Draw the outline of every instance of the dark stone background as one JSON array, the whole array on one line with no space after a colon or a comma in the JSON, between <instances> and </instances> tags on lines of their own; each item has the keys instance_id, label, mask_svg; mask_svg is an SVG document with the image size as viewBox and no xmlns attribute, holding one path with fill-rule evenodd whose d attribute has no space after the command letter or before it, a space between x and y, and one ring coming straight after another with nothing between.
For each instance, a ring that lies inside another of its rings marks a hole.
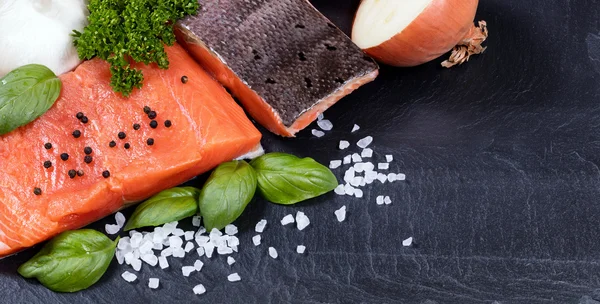
<instances>
[{"instance_id":1,"label":"dark stone background","mask_svg":"<svg viewBox=\"0 0 600 304\"><path fill-rule=\"evenodd\" d=\"M265 133L264 146L270 151L285 151L326 162L346 155L335 148L339 140L373 135L376 155L395 154L392 170L406 173L408 182L373 186L361 200L332 194L291 207L277 206L257 199L236 223L240 229L241 249L232 268L225 263L225 257L214 258L202 271L184 279L174 259L168 272L144 266L138 283L128 284L119 275L128 268L114 263L98 284L85 291L73 294L57 294L17 275L15 269L35 252L31 250L0 261L0 298L2 303L179 303L196 302L219 303L472 303L600 303L600 25L600 0L481 0L477 18L487 20L490 31L487 52L462 66L448 70L439 67L440 60L415 68L401 69L382 67L380 78L344 99L326 113L336 127L322 139L311 137L309 128L293 140L284 140ZM313 0L314 5L348 33L358 0ZM286 214L303 210L313 222L304 232L277 223ZM251 245L254 224L263 217L269 220L260 248ZM332 212L344 204L348 206L347 222L338 223ZM393 205L376 206L376 195L391 194ZM162 278L160 290L148 290L147 279L153 276ZM202 296L193 296L192 287L202 282L209 292ZM280 257L275 261L266 255L267 246L277 247ZM242 282L228 283L225 276L234 271L242 276ZM414 235L417 246L402 248L401 240ZM308 246L305 256L294 253L297 243ZM359 132L349 135L353 122L363 127ZM100 229L113 218L91 226ZM191 254L183 263L188 266L195 260ZM203 178L190 182L200 187Z\"/></svg>"}]
</instances>

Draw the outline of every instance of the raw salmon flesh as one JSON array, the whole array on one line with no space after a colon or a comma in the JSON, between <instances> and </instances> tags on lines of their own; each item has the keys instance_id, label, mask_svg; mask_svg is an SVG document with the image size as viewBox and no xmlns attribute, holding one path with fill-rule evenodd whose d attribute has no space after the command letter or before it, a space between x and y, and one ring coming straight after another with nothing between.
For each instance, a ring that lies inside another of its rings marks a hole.
<instances>
[{"instance_id":1,"label":"raw salmon flesh","mask_svg":"<svg viewBox=\"0 0 600 304\"><path fill-rule=\"evenodd\" d=\"M177 185L224 162L249 152L259 145L261 135L222 86L210 77L180 46L166 47L170 64L169 69L163 70L153 66L137 65L144 73L144 89L136 90L128 99L114 93L109 84L110 75L108 63L95 59L82 63L75 71L59 76L63 83L60 97L49 111L32 123L0 137L0 257L38 243L66 230L79 228L110 214L133 202L144 199L160 191ZM152 124L151 115L144 112L145 105L157 114ZM86 120L75 117L78 112L84 113ZM71 134L77 129L82 134L77 138ZM133 124L140 124L139 130L134 130ZM187 77L187 83L182 82L182 75Z\"/></svg>"}]
</instances>

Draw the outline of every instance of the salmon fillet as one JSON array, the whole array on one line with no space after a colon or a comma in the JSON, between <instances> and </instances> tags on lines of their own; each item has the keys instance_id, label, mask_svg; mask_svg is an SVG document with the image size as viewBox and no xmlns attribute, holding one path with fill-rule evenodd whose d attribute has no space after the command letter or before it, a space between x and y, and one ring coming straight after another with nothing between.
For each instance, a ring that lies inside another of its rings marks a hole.
<instances>
[{"instance_id":1,"label":"salmon fillet","mask_svg":"<svg viewBox=\"0 0 600 304\"><path fill-rule=\"evenodd\" d=\"M201 7L197 15L189 16L177 23L177 39L209 72L235 95L254 119L274 133L289 137L308 126L319 115L342 98L361 86L375 79L378 74L378 65L367 56L340 30L321 14L306 0L210 0L201 2Z\"/></svg>"},{"instance_id":2,"label":"salmon fillet","mask_svg":"<svg viewBox=\"0 0 600 304\"><path fill-rule=\"evenodd\" d=\"M210 77L179 45L166 48L170 64L169 70L162 70L154 66L137 65L144 73L144 86L126 99L114 93L109 85L110 75L108 63L95 59L82 63L75 71L60 76L63 84L60 97L49 111L33 122L0 138L0 256L4 256L47 239L66 230L79 228L114 212L130 203L142 200L160 191L177 185L224 162L249 152L260 144L261 135L222 86ZM145 105L156 112L157 128L151 128L151 120L143 109ZM69 170L83 170L83 176L69 177ZM84 113L89 122L84 123L75 117L78 112ZM75 138L72 134L74 130L80 130L82 136ZM64 152L70 157L65 161L60 158ZM44 168L45 161L51 161L52 167ZM84 152L86 147L93 149L89 156ZM34 187L42 190L40 195L34 194ZM103 171L109 172L111 176L104 178ZM139 130L134 130L133 124L140 124ZM45 143L50 143L53 147L46 150ZM166 119L171 122L170 128L165 125ZM182 76L187 76L187 83L182 82ZM118 136L121 131L126 136L122 139ZM93 157L87 164L85 156ZM154 141L152 145L147 144L150 138ZM111 147L111 140L117 145Z\"/></svg>"}]
</instances>

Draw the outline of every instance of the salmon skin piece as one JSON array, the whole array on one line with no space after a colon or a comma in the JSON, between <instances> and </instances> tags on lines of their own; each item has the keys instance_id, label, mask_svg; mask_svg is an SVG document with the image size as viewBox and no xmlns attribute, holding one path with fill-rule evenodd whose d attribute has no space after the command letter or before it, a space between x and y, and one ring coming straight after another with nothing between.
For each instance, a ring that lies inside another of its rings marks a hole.
<instances>
[{"instance_id":1,"label":"salmon skin piece","mask_svg":"<svg viewBox=\"0 0 600 304\"><path fill-rule=\"evenodd\" d=\"M367 56L340 30L321 14L307 0L200 0L201 8L196 16L187 16L177 24L178 41L206 68L239 99L247 111L261 124L274 133L284 136L293 136L312 122L323 112L343 97L364 84L374 80L378 73L378 65Z\"/></svg>"},{"instance_id":2,"label":"salmon skin piece","mask_svg":"<svg viewBox=\"0 0 600 304\"><path fill-rule=\"evenodd\" d=\"M0 256L4 256L43 241L66 230L79 228L165 189L173 187L224 162L249 152L259 145L261 135L224 88L199 66L179 45L166 48L171 67L166 71L153 66L136 65L144 74L143 88L134 91L128 99L113 92L109 84L110 76L108 63L98 59L85 62L74 71L60 76L63 84L60 97L49 111L33 122L0 137ZM143 111L144 106L149 106L156 114L157 127L152 129L150 116ZM68 170L83 170L83 176L69 177ZM75 117L80 111L89 119L85 124ZM82 136L75 138L72 134L74 130L80 130ZM68 160L61 160L61 153L68 153ZM45 168L43 164L49 160L53 166ZM42 190L40 195L34 194L34 187ZM85 156L92 156L91 162L85 162ZM103 171L108 171L111 175L105 179ZM46 143L53 145L49 150L44 147ZM187 76L187 83L182 82L182 76ZM166 119L171 122L170 127L165 126ZM123 132L125 136L121 140L118 132ZM110 141L115 141L116 146L110 147ZM135 130L133 124L139 124L140 128ZM147 144L150 138L154 144Z\"/></svg>"}]
</instances>

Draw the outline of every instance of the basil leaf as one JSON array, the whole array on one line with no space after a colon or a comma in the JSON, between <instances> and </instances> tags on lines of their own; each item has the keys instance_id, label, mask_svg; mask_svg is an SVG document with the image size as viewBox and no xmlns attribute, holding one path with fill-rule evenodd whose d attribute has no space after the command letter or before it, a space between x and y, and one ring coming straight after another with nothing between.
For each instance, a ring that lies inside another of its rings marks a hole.
<instances>
[{"instance_id":1,"label":"basil leaf","mask_svg":"<svg viewBox=\"0 0 600 304\"><path fill-rule=\"evenodd\" d=\"M201 192L199 202L199 207L203 217L205 227L209 231L214 228L221 229L235 220L241 215L245 208L252 199L256 190L257 182L256 174L252 167L245 161L232 161L218 166L212 173L205 184Z\"/></svg>"},{"instance_id":2,"label":"basil leaf","mask_svg":"<svg viewBox=\"0 0 600 304\"><path fill-rule=\"evenodd\" d=\"M161 192L142 203L137 207L124 228L125 231L142 227L151 226L157 226L170 222L177 221L195 215L198 211L197 201L200 194L200 190L193 187L175 187Z\"/></svg>"},{"instance_id":3,"label":"basil leaf","mask_svg":"<svg viewBox=\"0 0 600 304\"><path fill-rule=\"evenodd\" d=\"M112 241L103 234L95 230L87 229L68 231L59 235L47 243L39 253L18 268L18 272L25 278L37 278L45 287L58 292L74 292L88 288L99 280L107 269L113 257L118 240Z\"/></svg>"},{"instance_id":4,"label":"basil leaf","mask_svg":"<svg viewBox=\"0 0 600 304\"><path fill-rule=\"evenodd\" d=\"M42 65L34 64L30 64L18 68L10 72L0 80L0 135L7 133L34 120L43 114L54 104L60 93L62 83L50 69Z\"/></svg>"},{"instance_id":5,"label":"basil leaf","mask_svg":"<svg viewBox=\"0 0 600 304\"><path fill-rule=\"evenodd\" d=\"M338 184L336 177L328 168L320 164L311 158L305 158L301 159L293 155L282 153L268 153L252 161L251 164L257 172L258 184L258 190L260 194L268 200L275 203L287 205L292 204L322 195L336 188Z\"/></svg>"}]
</instances>

